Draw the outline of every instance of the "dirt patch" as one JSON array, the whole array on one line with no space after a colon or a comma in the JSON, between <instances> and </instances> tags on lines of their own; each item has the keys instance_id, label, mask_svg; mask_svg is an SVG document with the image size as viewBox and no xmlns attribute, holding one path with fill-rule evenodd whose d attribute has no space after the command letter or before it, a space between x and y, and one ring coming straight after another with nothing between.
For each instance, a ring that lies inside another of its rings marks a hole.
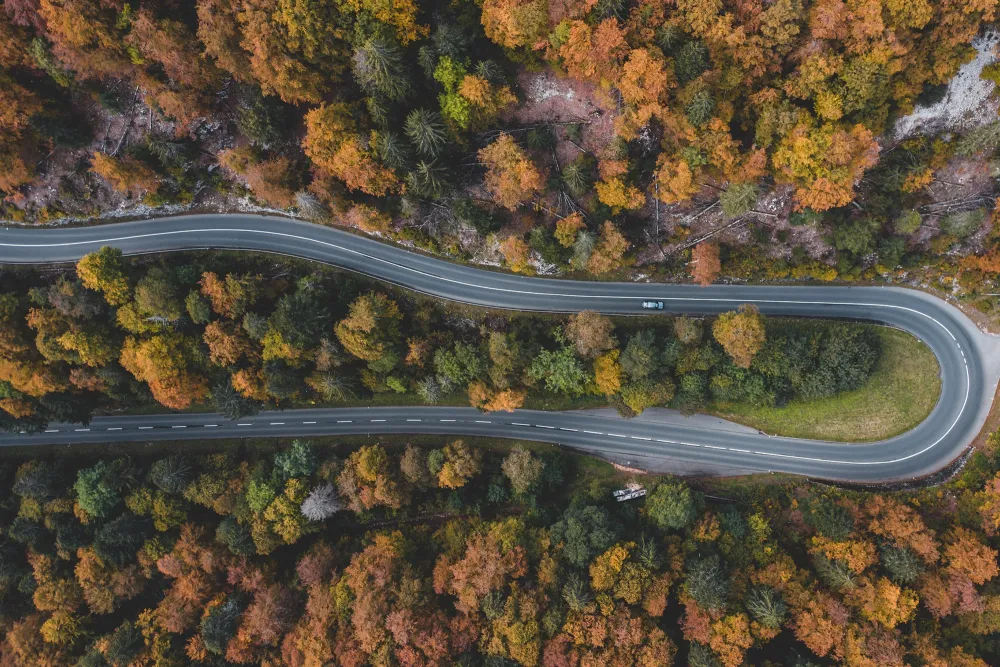
<instances>
[{"instance_id":1,"label":"dirt patch","mask_svg":"<svg viewBox=\"0 0 1000 667\"><path fill-rule=\"evenodd\" d=\"M590 83L562 77L549 70L539 72L522 71L518 76L517 84L522 94L523 102L506 120L522 126L551 123L582 124L580 141L575 141L566 136L566 132L557 132L556 155L561 165L571 161L583 151L597 155L614 138L614 120L617 115L617 107L609 93Z\"/></svg>"},{"instance_id":2,"label":"dirt patch","mask_svg":"<svg viewBox=\"0 0 1000 667\"><path fill-rule=\"evenodd\" d=\"M989 163L979 158L954 158L942 168L935 172L934 180L925 190L932 201L918 208L923 216L922 226L910 238L910 247L925 246L941 233L941 219L950 214L981 209L991 210L995 204L993 180ZM983 252L984 240L992 228L991 216L987 215L979 229L968 236L952 252L965 255Z\"/></svg>"}]
</instances>

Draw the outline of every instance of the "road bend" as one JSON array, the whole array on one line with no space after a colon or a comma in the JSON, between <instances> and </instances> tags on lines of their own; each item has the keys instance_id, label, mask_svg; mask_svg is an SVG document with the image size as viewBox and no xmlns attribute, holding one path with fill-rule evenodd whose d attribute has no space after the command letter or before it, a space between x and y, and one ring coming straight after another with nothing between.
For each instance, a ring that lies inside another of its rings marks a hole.
<instances>
[{"instance_id":1,"label":"road bend","mask_svg":"<svg viewBox=\"0 0 1000 667\"><path fill-rule=\"evenodd\" d=\"M211 249L242 250L282 254L333 265L446 300L505 310L559 312L590 310L619 315L649 314L640 307L643 300L661 300L669 313L708 317L750 302L769 316L838 318L872 322L906 330L927 344L941 364L941 396L928 418L908 432L886 440L867 443L835 443L708 428L703 426L621 419L570 412L519 411L484 414L467 407L395 407L295 410L263 413L239 422L206 413L97 417L88 425L52 424L44 434L0 434L0 446L247 437L286 437L349 434L431 434L505 437L553 443L620 458L629 456L680 461L688 471L734 469L785 472L826 479L864 483L917 478L935 473L959 457L978 434L989 412L1000 372L994 338L984 335L959 309L920 291L889 287L716 285L705 287L651 283L619 283L516 276L451 263L340 230L278 217L225 214L203 214L74 228L9 228L0 230L0 264L49 264L73 262L103 246L115 246L128 255Z\"/></svg>"}]
</instances>

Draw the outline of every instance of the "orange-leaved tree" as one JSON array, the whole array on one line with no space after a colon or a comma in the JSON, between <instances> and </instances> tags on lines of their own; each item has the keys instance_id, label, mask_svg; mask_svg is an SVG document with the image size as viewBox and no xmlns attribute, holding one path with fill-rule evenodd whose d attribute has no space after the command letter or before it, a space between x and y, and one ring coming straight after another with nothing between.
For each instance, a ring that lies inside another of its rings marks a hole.
<instances>
[{"instance_id":1,"label":"orange-leaved tree","mask_svg":"<svg viewBox=\"0 0 1000 667\"><path fill-rule=\"evenodd\" d=\"M704 286L711 284L720 273L721 267L718 244L711 242L703 241L695 246L692 251L692 257L689 265L692 277L697 284Z\"/></svg>"},{"instance_id":2,"label":"orange-leaved tree","mask_svg":"<svg viewBox=\"0 0 1000 667\"><path fill-rule=\"evenodd\" d=\"M718 317L713 324L712 331L714 337L733 360L734 364L742 368L749 368L754 356L762 349L766 336L763 318L756 306L745 304L736 311L724 313Z\"/></svg>"},{"instance_id":3,"label":"orange-leaved tree","mask_svg":"<svg viewBox=\"0 0 1000 667\"><path fill-rule=\"evenodd\" d=\"M305 115L306 133L302 143L304 151L314 164L345 183L350 190L359 190L369 195L382 196L398 189L398 182L393 172L378 163L366 139L359 131L346 103L322 104Z\"/></svg>"},{"instance_id":4,"label":"orange-leaved tree","mask_svg":"<svg viewBox=\"0 0 1000 667\"><path fill-rule=\"evenodd\" d=\"M494 142L479 151L478 156L488 169L485 178L485 186L498 204L510 210L515 210L542 189L544 181L542 173L526 153L515 141L511 135L503 133Z\"/></svg>"},{"instance_id":5,"label":"orange-leaved tree","mask_svg":"<svg viewBox=\"0 0 1000 667\"><path fill-rule=\"evenodd\" d=\"M119 158L100 152L95 152L92 157L91 171L107 181L116 191L136 196L149 192L155 191L159 186L159 178L154 170L143 162L131 157Z\"/></svg>"}]
</instances>

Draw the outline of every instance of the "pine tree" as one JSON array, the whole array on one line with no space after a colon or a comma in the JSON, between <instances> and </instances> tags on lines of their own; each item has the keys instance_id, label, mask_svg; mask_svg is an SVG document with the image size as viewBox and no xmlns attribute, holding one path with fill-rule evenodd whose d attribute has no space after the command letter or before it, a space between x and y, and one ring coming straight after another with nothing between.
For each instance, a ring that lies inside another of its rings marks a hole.
<instances>
[{"instance_id":1,"label":"pine tree","mask_svg":"<svg viewBox=\"0 0 1000 667\"><path fill-rule=\"evenodd\" d=\"M352 65L356 80L369 95L379 95L391 101L399 101L408 96L412 90L403 65L402 53L395 43L378 37L371 37L361 46L355 49L352 59Z\"/></svg>"},{"instance_id":2,"label":"pine tree","mask_svg":"<svg viewBox=\"0 0 1000 667\"><path fill-rule=\"evenodd\" d=\"M405 131L416 149L422 155L432 159L436 157L442 152L448 141L447 130L439 113L422 109L415 109L408 114L405 123Z\"/></svg>"}]
</instances>

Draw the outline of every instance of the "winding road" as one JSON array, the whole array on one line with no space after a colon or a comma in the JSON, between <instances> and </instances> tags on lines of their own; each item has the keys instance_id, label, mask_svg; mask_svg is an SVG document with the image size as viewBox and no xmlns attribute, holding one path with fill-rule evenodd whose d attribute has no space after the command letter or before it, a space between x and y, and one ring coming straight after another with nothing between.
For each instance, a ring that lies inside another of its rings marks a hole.
<instances>
[{"instance_id":1,"label":"winding road","mask_svg":"<svg viewBox=\"0 0 1000 667\"><path fill-rule=\"evenodd\" d=\"M916 290L885 287L798 286L710 286L593 282L524 277L454 264L332 228L277 217L206 214L74 228L11 228L0 231L0 264L69 263L105 245L119 247L128 255L199 249L239 249L282 254L335 265L440 298L486 307L527 311L571 312L588 309L610 314L642 314L641 300L663 300L667 312L709 316L752 302L766 315L837 318L871 321L903 329L923 340L939 359L942 373L942 395L929 417L911 431L885 441L861 444L833 443L762 435L745 429L712 428L697 420L653 421L621 419L579 412L519 411L484 415L470 408L433 407L316 409L266 413L234 423L218 415L195 413L95 418L89 425L52 424L46 434L0 434L0 445L95 443L203 438L405 433L482 435L549 442L605 454L623 462L629 459L675 462L687 472L716 472L725 470L786 472L839 481L876 482L917 478L935 473L961 455L977 435L988 415L1000 372L995 338L982 334L966 316L946 302Z\"/></svg>"}]
</instances>

